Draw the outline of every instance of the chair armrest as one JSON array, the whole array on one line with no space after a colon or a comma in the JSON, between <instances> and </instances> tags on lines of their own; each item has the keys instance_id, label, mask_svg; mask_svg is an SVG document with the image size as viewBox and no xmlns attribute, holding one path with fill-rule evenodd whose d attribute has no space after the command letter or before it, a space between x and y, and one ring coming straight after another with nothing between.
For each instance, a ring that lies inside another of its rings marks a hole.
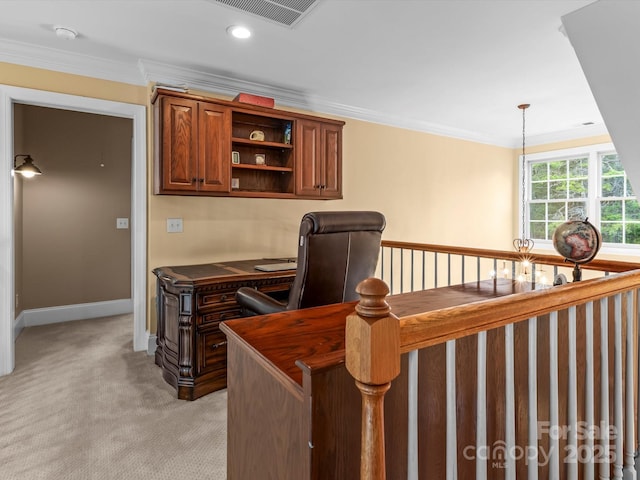
<instances>
[{"instance_id":1,"label":"chair armrest","mask_svg":"<svg viewBox=\"0 0 640 480\"><path fill-rule=\"evenodd\" d=\"M242 287L236 291L236 301L242 308L258 315L280 312L286 310L286 304L282 303L263 293L255 289L248 287Z\"/></svg>"}]
</instances>

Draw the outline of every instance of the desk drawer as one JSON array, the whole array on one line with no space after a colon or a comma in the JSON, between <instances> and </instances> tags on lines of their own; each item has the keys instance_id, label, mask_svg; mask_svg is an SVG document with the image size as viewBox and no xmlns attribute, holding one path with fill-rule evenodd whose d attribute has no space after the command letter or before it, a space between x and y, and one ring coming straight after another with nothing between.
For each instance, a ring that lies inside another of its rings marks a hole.
<instances>
[{"instance_id":1,"label":"desk drawer","mask_svg":"<svg viewBox=\"0 0 640 480\"><path fill-rule=\"evenodd\" d=\"M197 342L198 360L197 370L198 374L213 370L221 370L226 373L227 349L227 337L216 327L198 334Z\"/></svg>"},{"instance_id":2,"label":"desk drawer","mask_svg":"<svg viewBox=\"0 0 640 480\"><path fill-rule=\"evenodd\" d=\"M236 305L232 308L223 309L209 312L198 315L197 320L198 325L208 325L216 323L223 321L241 317L241 307Z\"/></svg>"},{"instance_id":3,"label":"desk drawer","mask_svg":"<svg viewBox=\"0 0 640 480\"><path fill-rule=\"evenodd\" d=\"M197 305L198 309L202 308L235 304L235 291L228 291L224 292L202 293L197 294Z\"/></svg>"}]
</instances>

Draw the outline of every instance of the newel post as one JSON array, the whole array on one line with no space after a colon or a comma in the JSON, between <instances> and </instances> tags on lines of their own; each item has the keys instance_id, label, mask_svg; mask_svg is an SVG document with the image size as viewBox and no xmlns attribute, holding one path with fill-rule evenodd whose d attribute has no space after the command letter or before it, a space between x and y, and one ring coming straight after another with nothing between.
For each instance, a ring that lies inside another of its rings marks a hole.
<instances>
[{"instance_id":1,"label":"newel post","mask_svg":"<svg viewBox=\"0 0 640 480\"><path fill-rule=\"evenodd\" d=\"M391 313L385 298L390 290L383 281L375 278L370 278L361 282L356 289L361 298L355 312L347 317L346 328L346 368L355 379L362 396L361 459L360 480L382 480L386 479L384 436L384 396L390 387L392 380L400 374L400 336L398 319Z\"/></svg>"}]
</instances>

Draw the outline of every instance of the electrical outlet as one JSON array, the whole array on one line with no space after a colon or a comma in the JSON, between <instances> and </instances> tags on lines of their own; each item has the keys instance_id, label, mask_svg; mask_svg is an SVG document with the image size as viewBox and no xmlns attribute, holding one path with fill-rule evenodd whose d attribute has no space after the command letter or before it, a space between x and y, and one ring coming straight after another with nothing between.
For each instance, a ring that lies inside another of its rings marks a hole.
<instances>
[{"instance_id":1,"label":"electrical outlet","mask_svg":"<svg viewBox=\"0 0 640 480\"><path fill-rule=\"evenodd\" d=\"M179 233L183 232L183 222L182 218L168 218L167 221L167 232L172 233Z\"/></svg>"},{"instance_id":2,"label":"electrical outlet","mask_svg":"<svg viewBox=\"0 0 640 480\"><path fill-rule=\"evenodd\" d=\"M128 229L129 227L129 219L127 218L117 218L116 223L116 228L119 229Z\"/></svg>"}]
</instances>

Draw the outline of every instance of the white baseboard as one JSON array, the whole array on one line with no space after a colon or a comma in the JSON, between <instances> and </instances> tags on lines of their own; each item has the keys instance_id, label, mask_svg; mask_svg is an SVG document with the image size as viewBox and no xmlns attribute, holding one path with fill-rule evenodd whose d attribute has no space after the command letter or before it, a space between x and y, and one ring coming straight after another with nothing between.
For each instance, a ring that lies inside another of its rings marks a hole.
<instances>
[{"instance_id":1,"label":"white baseboard","mask_svg":"<svg viewBox=\"0 0 640 480\"><path fill-rule=\"evenodd\" d=\"M150 334L147 330L148 340L147 355L154 355L157 346L156 342L157 336L156 334Z\"/></svg>"},{"instance_id":2,"label":"white baseboard","mask_svg":"<svg viewBox=\"0 0 640 480\"><path fill-rule=\"evenodd\" d=\"M129 313L133 312L132 299L122 299L109 301L80 304L51 307L27 310L23 311L20 315L22 328L62 322L89 319Z\"/></svg>"},{"instance_id":3,"label":"white baseboard","mask_svg":"<svg viewBox=\"0 0 640 480\"><path fill-rule=\"evenodd\" d=\"M24 312L20 312L20 313L14 322L13 335L14 333L14 341L19 335L25 327L24 320Z\"/></svg>"}]
</instances>

